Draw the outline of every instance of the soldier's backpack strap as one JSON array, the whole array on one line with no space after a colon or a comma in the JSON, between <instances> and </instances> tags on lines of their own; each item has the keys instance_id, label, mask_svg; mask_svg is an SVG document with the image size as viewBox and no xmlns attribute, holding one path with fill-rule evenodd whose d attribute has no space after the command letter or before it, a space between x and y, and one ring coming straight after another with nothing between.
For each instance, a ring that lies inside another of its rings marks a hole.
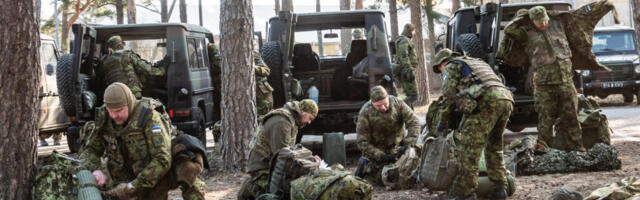
<instances>
[{"instance_id":1,"label":"soldier's backpack strap","mask_svg":"<svg viewBox=\"0 0 640 200\"><path fill-rule=\"evenodd\" d=\"M457 59L456 59L449 61L455 63L460 64L463 66L461 74L462 79L463 78L471 75L473 80L474 80L474 83L479 84L483 83L482 82L479 78L478 80L473 73L473 71L470 67L465 61Z\"/></svg>"},{"instance_id":2,"label":"soldier's backpack strap","mask_svg":"<svg viewBox=\"0 0 640 200\"><path fill-rule=\"evenodd\" d=\"M152 112L153 111L146 106L143 106L140 114L136 125L137 125L138 128L144 128L151 115Z\"/></svg>"}]
</instances>

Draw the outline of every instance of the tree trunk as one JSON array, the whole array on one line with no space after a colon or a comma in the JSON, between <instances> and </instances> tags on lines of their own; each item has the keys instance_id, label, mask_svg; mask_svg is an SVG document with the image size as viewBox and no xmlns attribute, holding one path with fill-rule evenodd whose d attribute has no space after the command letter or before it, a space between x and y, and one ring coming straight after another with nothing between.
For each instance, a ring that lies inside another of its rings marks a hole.
<instances>
[{"instance_id":1,"label":"tree trunk","mask_svg":"<svg viewBox=\"0 0 640 200\"><path fill-rule=\"evenodd\" d=\"M61 34L61 47L63 52L69 52L69 41L68 41L70 29L69 28L69 20L68 22L69 17L69 13L68 9L64 9L62 12L62 24L61 29L62 27Z\"/></svg>"},{"instance_id":2,"label":"tree trunk","mask_svg":"<svg viewBox=\"0 0 640 200\"><path fill-rule=\"evenodd\" d=\"M397 0L388 0L390 17L391 35L391 40L394 41L397 37L399 32L398 27L397 5Z\"/></svg>"},{"instance_id":3,"label":"tree trunk","mask_svg":"<svg viewBox=\"0 0 640 200\"><path fill-rule=\"evenodd\" d=\"M415 70L416 76L416 81L418 93L418 97L416 103L417 106L428 104L429 97L428 82L428 78L425 65L425 62L423 34L421 5L420 0L410 0L411 14L411 21L415 28L415 34L412 39L414 44L418 59L418 65Z\"/></svg>"},{"instance_id":4,"label":"tree trunk","mask_svg":"<svg viewBox=\"0 0 640 200\"><path fill-rule=\"evenodd\" d=\"M342 29L341 32L340 36L341 40L341 44L340 44L342 55L345 55L346 57L347 47L350 46L351 40L351 31L348 29ZM351 0L340 0L340 10L350 10L351 8Z\"/></svg>"},{"instance_id":5,"label":"tree trunk","mask_svg":"<svg viewBox=\"0 0 640 200\"><path fill-rule=\"evenodd\" d=\"M245 171L248 157L249 143L257 127L257 111L255 107L255 83L253 65L253 53L252 49L253 29L252 0L221 0L220 23L220 30L221 34L220 43L220 48L226 51L221 51L222 61L222 127L223 137L222 152L223 168L232 171L240 170Z\"/></svg>"},{"instance_id":6,"label":"tree trunk","mask_svg":"<svg viewBox=\"0 0 640 200\"><path fill-rule=\"evenodd\" d=\"M362 10L363 8L363 0L355 0L356 4L355 2L355 10Z\"/></svg>"},{"instance_id":7,"label":"tree trunk","mask_svg":"<svg viewBox=\"0 0 640 200\"><path fill-rule=\"evenodd\" d=\"M435 41L439 38L435 35L435 31L434 18L436 17L433 11L433 1L427 1L426 3L428 34L429 39L425 48L429 55L428 62L424 63L431 63L436 53L435 50ZM439 88L442 82L442 80L439 75L431 72L429 67L426 67L427 75L430 88L427 89L432 89ZM454 0L458 2L459 7L459 0Z\"/></svg>"},{"instance_id":8,"label":"tree trunk","mask_svg":"<svg viewBox=\"0 0 640 200\"><path fill-rule=\"evenodd\" d=\"M275 0L275 5L274 10L276 15L278 15L278 14L280 11L280 0Z\"/></svg>"},{"instance_id":9,"label":"tree trunk","mask_svg":"<svg viewBox=\"0 0 640 200\"><path fill-rule=\"evenodd\" d=\"M282 11L288 11L293 12L294 10L293 5L293 1L291 0L282 0Z\"/></svg>"},{"instance_id":10,"label":"tree trunk","mask_svg":"<svg viewBox=\"0 0 640 200\"><path fill-rule=\"evenodd\" d=\"M168 7L167 0L161 0L161 22L165 23L168 22Z\"/></svg>"},{"instance_id":11,"label":"tree trunk","mask_svg":"<svg viewBox=\"0 0 640 200\"><path fill-rule=\"evenodd\" d=\"M452 12L451 12L453 16L453 13L459 9L461 5L460 4L460 0L452 0Z\"/></svg>"},{"instance_id":12,"label":"tree trunk","mask_svg":"<svg viewBox=\"0 0 640 200\"><path fill-rule=\"evenodd\" d=\"M136 7L135 0L127 0L127 18L128 24L136 24Z\"/></svg>"},{"instance_id":13,"label":"tree trunk","mask_svg":"<svg viewBox=\"0 0 640 200\"><path fill-rule=\"evenodd\" d=\"M12 30L0 32L0 43L4 48L0 49L0 100L0 109L2 113L0 117L0 160L1 165L0 170L0 199L31 199L30 191L33 182L35 165L37 158L38 110L40 105L38 100L40 83L40 60L39 51L40 45L39 22L39 0L0 0L0 30Z\"/></svg>"},{"instance_id":14,"label":"tree trunk","mask_svg":"<svg viewBox=\"0 0 640 200\"><path fill-rule=\"evenodd\" d=\"M180 21L183 23L187 23L187 9L186 0L180 0L179 4L180 12Z\"/></svg>"},{"instance_id":15,"label":"tree trunk","mask_svg":"<svg viewBox=\"0 0 640 200\"><path fill-rule=\"evenodd\" d=\"M115 0L116 13L117 19L117 24L122 24L124 23L124 19L123 8L124 10L123 0Z\"/></svg>"},{"instance_id":16,"label":"tree trunk","mask_svg":"<svg viewBox=\"0 0 640 200\"><path fill-rule=\"evenodd\" d=\"M632 10L632 24L634 25L636 37L636 42L639 47L640 45L640 0L630 0L633 9Z\"/></svg>"}]
</instances>

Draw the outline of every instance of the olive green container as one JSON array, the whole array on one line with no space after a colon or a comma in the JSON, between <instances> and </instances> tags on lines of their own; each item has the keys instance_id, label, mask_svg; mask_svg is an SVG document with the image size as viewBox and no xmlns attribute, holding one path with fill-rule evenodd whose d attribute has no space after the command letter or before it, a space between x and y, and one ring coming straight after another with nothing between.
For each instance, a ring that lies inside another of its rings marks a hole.
<instances>
[{"instance_id":1,"label":"olive green container","mask_svg":"<svg viewBox=\"0 0 640 200\"><path fill-rule=\"evenodd\" d=\"M323 133L323 158L328 165L330 166L336 163L342 164L341 165L346 167L346 151L344 138L344 134L341 132L333 132L329 133Z\"/></svg>"}]
</instances>

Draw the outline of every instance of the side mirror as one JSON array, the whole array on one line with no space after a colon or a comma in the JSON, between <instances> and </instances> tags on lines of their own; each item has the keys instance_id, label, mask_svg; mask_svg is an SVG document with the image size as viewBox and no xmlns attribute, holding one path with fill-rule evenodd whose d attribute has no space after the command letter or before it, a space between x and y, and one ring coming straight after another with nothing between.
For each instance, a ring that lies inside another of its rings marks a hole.
<instances>
[{"instance_id":1,"label":"side mirror","mask_svg":"<svg viewBox=\"0 0 640 200\"><path fill-rule=\"evenodd\" d=\"M53 75L54 73L54 66L51 64L47 64L45 68L47 76L48 75Z\"/></svg>"},{"instance_id":2,"label":"side mirror","mask_svg":"<svg viewBox=\"0 0 640 200\"><path fill-rule=\"evenodd\" d=\"M338 38L338 34L336 33L326 33L328 34L324 34L324 38Z\"/></svg>"}]
</instances>

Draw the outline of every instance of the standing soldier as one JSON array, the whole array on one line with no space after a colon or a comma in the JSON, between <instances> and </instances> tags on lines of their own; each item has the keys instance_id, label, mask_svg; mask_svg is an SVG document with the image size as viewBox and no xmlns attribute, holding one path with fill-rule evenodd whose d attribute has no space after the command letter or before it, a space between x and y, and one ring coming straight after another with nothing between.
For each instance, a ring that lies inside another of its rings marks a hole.
<instances>
[{"instance_id":1,"label":"standing soldier","mask_svg":"<svg viewBox=\"0 0 640 200\"><path fill-rule=\"evenodd\" d=\"M450 198L459 199L476 199L475 191L478 185L478 166L483 148L487 165L487 173L489 178L497 188L490 195L490 199L506 199L507 193L506 171L503 160L503 134L513 108L513 100L511 92L502 84L501 80L487 63L479 59L464 57L459 57L449 49L445 48L436 54L435 61L432 66L435 73L440 73L444 71L446 78L442 85L443 101L439 115L441 119L448 119L455 105L463 114L460 129L460 141L457 145L458 149L457 155L460 163L457 176L450 188L448 194ZM437 125L437 129L442 130L448 125L440 119L441 123Z\"/></svg>"},{"instance_id":2,"label":"standing soldier","mask_svg":"<svg viewBox=\"0 0 640 200\"><path fill-rule=\"evenodd\" d=\"M355 174L375 184L382 185L381 171L385 165L394 163L399 156L410 146L415 145L420 127L419 122L412 110L406 103L392 95L388 95L383 86L377 86L371 89L370 96L370 101L364 104L359 113L356 130L357 134L357 146L361 151L363 156L358 163L358 168L363 170ZM405 137L405 126L408 131Z\"/></svg>"},{"instance_id":3,"label":"standing soldier","mask_svg":"<svg viewBox=\"0 0 640 200\"><path fill-rule=\"evenodd\" d=\"M415 34L415 27L411 24L406 24L402 33L395 41L396 53L396 58L399 65L395 68L393 72L395 79L399 80L400 85L405 93L406 97L404 101L412 107L417 98L417 91L415 79L415 74L414 70L418 64L417 54L411 41L411 39Z\"/></svg>"},{"instance_id":4,"label":"standing soldier","mask_svg":"<svg viewBox=\"0 0 640 200\"><path fill-rule=\"evenodd\" d=\"M269 177L270 161L276 152L285 147L290 147L295 144L298 130L310 123L318 115L318 108L315 102L309 99L305 99L299 102L295 101L286 103L283 107L272 111L263 116L260 120L260 125L257 133L252 139L248 162L248 173L252 176L245 180L241 188L238 193L238 199L242 200L247 199L253 199L262 194L267 192L269 188Z\"/></svg>"},{"instance_id":5,"label":"standing soldier","mask_svg":"<svg viewBox=\"0 0 640 200\"><path fill-rule=\"evenodd\" d=\"M551 144L555 125L558 133L568 135L565 147L554 147L569 150L585 151L582 141L582 133L580 124L577 117L578 102L576 90L573 83L572 52L565 31L565 27L562 21L556 18L550 19L544 7L537 6L530 9L528 13L531 22L524 26L509 26L505 30L505 36L523 45L526 53L530 60L529 62L535 71L534 81L535 85L534 98L536 111L538 112L538 143L535 148L546 147Z\"/></svg>"},{"instance_id":6,"label":"standing soldier","mask_svg":"<svg viewBox=\"0 0 640 200\"><path fill-rule=\"evenodd\" d=\"M267 79L270 73L270 69L264 62L258 50L258 44L256 39L254 37L254 67L256 86L256 102L258 115L261 116L267 114L273 107L273 97L272 95L273 89L269 84Z\"/></svg>"},{"instance_id":7,"label":"standing soldier","mask_svg":"<svg viewBox=\"0 0 640 200\"><path fill-rule=\"evenodd\" d=\"M104 106L98 108L95 125L96 129L89 137L88 142L79 157L90 171L91 170L99 186L106 184L108 188L115 187L105 193L109 196L113 196L122 199L167 199L168 192L172 185L177 185L170 181L172 164L170 135L171 125L167 118L152 107L152 99L144 98L137 100L128 87L124 84L116 82L108 86L104 94ZM194 182L181 185L184 199L204 199L204 182L194 176ZM109 176L105 176L102 170L102 159L104 153L106 158L106 170ZM203 161L203 155L198 155L200 165Z\"/></svg>"},{"instance_id":8,"label":"standing soldier","mask_svg":"<svg viewBox=\"0 0 640 200\"><path fill-rule=\"evenodd\" d=\"M108 49L107 55L102 58L100 64L96 70L97 77L102 80L98 81L106 86L116 82L120 82L127 85L138 99L142 97L143 85L151 76L164 76L166 71L165 67L155 67L131 50L125 50L123 41L119 35L115 35L110 37L106 42Z\"/></svg>"},{"instance_id":9,"label":"standing soldier","mask_svg":"<svg viewBox=\"0 0 640 200\"><path fill-rule=\"evenodd\" d=\"M212 134L216 143L218 142L221 137L221 130L220 132L221 124L221 108L220 110L221 102L221 59L218 47L212 42L207 44L207 48L210 64L210 74L212 82L214 89L214 96L213 94L214 102L214 119L218 119L214 125L212 129Z\"/></svg>"}]
</instances>

